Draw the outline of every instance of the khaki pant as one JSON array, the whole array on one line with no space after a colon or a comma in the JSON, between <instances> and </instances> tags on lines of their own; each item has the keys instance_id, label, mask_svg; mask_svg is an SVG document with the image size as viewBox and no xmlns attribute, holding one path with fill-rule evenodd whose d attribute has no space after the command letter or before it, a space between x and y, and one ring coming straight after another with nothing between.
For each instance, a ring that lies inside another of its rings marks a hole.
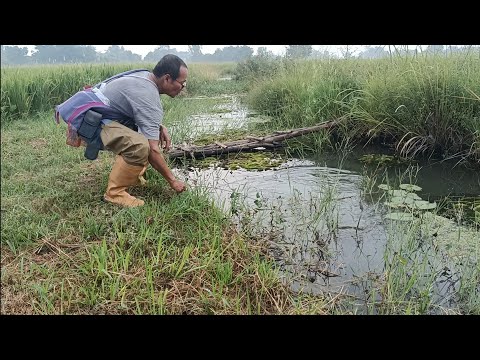
<instances>
[{"instance_id":1,"label":"khaki pant","mask_svg":"<svg viewBox=\"0 0 480 360\"><path fill-rule=\"evenodd\" d=\"M111 151L118 155L121 155L127 164L138 166L143 166L147 164L150 149L148 140L141 134L132 130L117 122L113 121L110 123L102 126L102 130L100 134L101 139L104 145L105 150Z\"/></svg>"}]
</instances>

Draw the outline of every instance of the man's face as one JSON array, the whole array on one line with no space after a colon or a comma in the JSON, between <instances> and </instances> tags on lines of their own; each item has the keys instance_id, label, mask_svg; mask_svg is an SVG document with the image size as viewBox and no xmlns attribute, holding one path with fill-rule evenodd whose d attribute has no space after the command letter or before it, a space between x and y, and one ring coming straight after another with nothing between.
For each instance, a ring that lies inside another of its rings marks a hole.
<instances>
[{"instance_id":1,"label":"man's face","mask_svg":"<svg viewBox=\"0 0 480 360\"><path fill-rule=\"evenodd\" d=\"M169 86L168 90L166 94L173 98L174 97L178 95L183 89L186 85L187 78L188 74L188 69L182 66L179 71L179 74L176 80L171 77L169 77L168 82Z\"/></svg>"}]
</instances>

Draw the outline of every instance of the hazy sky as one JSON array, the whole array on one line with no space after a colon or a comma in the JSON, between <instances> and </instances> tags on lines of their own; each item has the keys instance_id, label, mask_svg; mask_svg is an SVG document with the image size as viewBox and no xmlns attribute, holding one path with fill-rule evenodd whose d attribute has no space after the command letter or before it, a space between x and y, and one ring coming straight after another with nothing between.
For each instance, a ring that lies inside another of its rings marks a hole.
<instances>
[{"instance_id":1,"label":"hazy sky","mask_svg":"<svg viewBox=\"0 0 480 360\"><path fill-rule=\"evenodd\" d=\"M159 45L119 45L134 53L139 54L143 57L155 49ZM263 46L277 55L282 55L285 53L285 49L286 45L246 45L252 48L256 51L258 47L262 47ZM202 45L202 53L207 54L213 54L217 48L222 48L228 46L239 46L237 45ZM170 48L174 48L178 51L188 51L188 45L170 45ZM92 45L100 52L107 50L111 45Z\"/></svg>"},{"instance_id":2,"label":"hazy sky","mask_svg":"<svg viewBox=\"0 0 480 360\"><path fill-rule=\"evenodd\" d=\"M142 56L142 58L151 51L158 47L158 45L118 45L124 47L124 48ZM256 52L259 47L265 47L277 55L285 55L285 50L288 45L246 45L252 48ZM312 45L315 50L327 50L332 53L339 55L346 49L346 45ZM240 46L238 45L202 45L202 52L205 54L213 54L217 48L222 48L228 46ZM362 51L366 45L349 45L349 51L354 53ZM174 48L178 51L188 51L188 45L170 45L170 48ZM91 45L95 47L98 52L104 52L112 45ZM29 47L30 53L34 50L34 45L14 45L21 47ZM408 45L409 49L414 49L417 45Z\"/></svg>"},{"instance_id":3,"label":"hazy sky","mask_svg":"<svg viewBox=\"0 0 480 360\"><path fill-rule=\"evenodd\" d=\"M124 48L142 56L143 57L159 46L157 45L118 45L124 47ZM289 45L247 45L256 51L259 47L265 47L277 55L285 55L285 48ZM328 51L339 54L341 48L345 49L346 45L313 45L313 48L317 50L322 49L328 50ZM202 52L205 54L213 54L217 48L222 48L228 46L240 46L238 45L202 45ZM178 51L188 51L188 45L170 45L170 48L174 48ZM98 52L104 52L112 45L91 45L95 47ZM20 47L29 47L30 53L34 50L34 45L13 45ZM357 49L362 49L363 45L351 45L351 51Z\"/></svg>"},{"instance_id":4,"label":"hazy sky","mask_svg":"<svg viewBox=\"0 0 480 360\"><path fill-rule=\"evenodd\" d=\"M159 45L119 45L134 53L139 54L143 57L155 49ZM254 49L255 53L259 47L265 47L276 55L285 55L285 50L288 45L245 45ZM317 50L324 49L329 51L333 53L340 54L340 49L345 47L345 45L313 45L313 48ZM202 53L207 54L213 54L217 48L223 48L227 46L241 46L239 45L202 45ZM188 45L170 45L170 48L174 48L178 51L188 51ZM110 45L92 45L100 52L107 50ZM353 45L353 49L363 49L363 45Z\"/></svg>"}]
</instances>

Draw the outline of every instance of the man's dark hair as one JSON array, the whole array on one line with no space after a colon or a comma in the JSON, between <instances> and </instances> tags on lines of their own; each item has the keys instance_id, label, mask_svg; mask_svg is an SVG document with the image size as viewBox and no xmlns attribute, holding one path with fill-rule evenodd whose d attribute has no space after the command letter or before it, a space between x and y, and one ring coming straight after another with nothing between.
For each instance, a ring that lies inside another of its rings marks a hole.
<instances>
[{"instance_id":1,"label":"man's dark hair","mask_svg":"<svg viewBox=\"0 0 480 360\"><path fill-rule=\"evenodd\" d=\"M163 56L157 64L153 70L153 74L157 77L160 77L168 73L175 81L179 75L180 67L182 66L188 68L184 61L179 57L175 55L171 54L166 54L168 55Z\"/></svg>"}]
</instances>

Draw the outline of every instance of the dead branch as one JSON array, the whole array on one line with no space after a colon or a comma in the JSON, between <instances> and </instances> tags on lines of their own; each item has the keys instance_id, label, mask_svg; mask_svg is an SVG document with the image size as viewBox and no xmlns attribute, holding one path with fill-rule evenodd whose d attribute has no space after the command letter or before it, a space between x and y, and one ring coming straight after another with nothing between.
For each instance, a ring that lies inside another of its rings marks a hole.
<instances>
[{"instance_id":1,"label":"dead branch","mask_svg":"<svg viewBox=\"0 0 480 360\"><path fill-rule=\"evenodd\" d=\"M202 146L198 146L191 144L183 144L178 146L174 146L168 153L169 158L176 158L185 156L195 158L202 158L214 155L220 155L228 153L236 153L244 151L251 151L258 148L273 149L281 147L284 140L312 133L324 129L330 128L338 124L342 119L338 119L310 127L294 129L289 131L276 131L272 134L261 137L247 136L245 139L222 143L217 142Z\"/></svg>"}]
</instances>

